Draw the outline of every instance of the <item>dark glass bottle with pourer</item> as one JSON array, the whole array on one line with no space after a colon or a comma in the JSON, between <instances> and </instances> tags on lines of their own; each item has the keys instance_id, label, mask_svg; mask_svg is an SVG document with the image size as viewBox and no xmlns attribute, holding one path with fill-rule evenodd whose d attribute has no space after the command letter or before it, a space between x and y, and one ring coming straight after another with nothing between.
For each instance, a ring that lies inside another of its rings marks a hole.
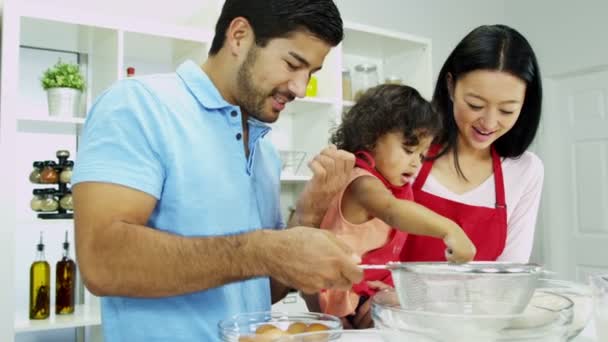
<instances>
[{"instance_id":1,"label":"dark glass bottle with pourer","mask_svg":"<svg viewBox=\"0 0 608 342\"><path fill-rule=\"evenodd\" d=\"M65 241L63 244L63 256L61 260L57 262L56 269L56 293L55 302L56 314L71 314L74 312L76 272L76 266L74 261L69 256L69 250L68 233L66 230Z\"/></svg>"}]
</instances>

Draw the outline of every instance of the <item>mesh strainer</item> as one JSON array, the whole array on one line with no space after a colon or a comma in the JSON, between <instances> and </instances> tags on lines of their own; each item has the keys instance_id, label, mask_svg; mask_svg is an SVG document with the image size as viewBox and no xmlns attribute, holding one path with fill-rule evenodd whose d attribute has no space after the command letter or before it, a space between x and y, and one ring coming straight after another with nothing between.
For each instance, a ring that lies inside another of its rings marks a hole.
<instances>
[{"instance_id":1,"label":"mesh strainer","mask_svg":"<svg viewBox=\"0 0 608 342\"><path fill-rule=\"evenodd\" d=\"M465 264L439 263L390 263L385 266L391 271L397 294L401 303L412 309L433 312L457 314L512 314L521 313L526 307L536 289L538 280L543 271L539 265L489 262L474 262Z\"/></svg>"}]
</instances>

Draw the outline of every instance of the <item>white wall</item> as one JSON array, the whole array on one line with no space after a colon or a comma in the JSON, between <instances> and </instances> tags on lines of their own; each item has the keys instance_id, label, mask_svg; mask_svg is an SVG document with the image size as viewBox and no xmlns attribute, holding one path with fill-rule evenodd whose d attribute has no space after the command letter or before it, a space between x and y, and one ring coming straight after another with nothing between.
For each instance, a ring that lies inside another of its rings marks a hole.
<instances>
[{"instance_id":1,"label":"white wall","mask_svg":"<svg viewBox=\"0 0 608 342\"><path fill-rule=\"evenodd\" d=\"M455 46L466 34L479 25L503 23L505 19L505 0L383 0L379 1L361 0L335 0L345 21L354 21L393 30L405 32L430 38L432 42L433 66L432 64L434 82L439 70L450 52Z\"/></svg>"},{"instance_id":2,"label":"white wall","mask_svg":"<svg viewBox=\"0 0 608 342\"><path fill-rule=\"evenodd\" d=\"M551 108L550 98L555 98L556 94L552 93L554 80L561 75L608 67L608 44L606 44L606 33L608 33L608 22L605 18L608 11L608 0L588 0L581 2L572 2L564 0L511 0L506 8L506 16L512 25L527 37L536 52L543 77L544 95L542 126L547 127L551 126L556 127L550 120L556 120ZM549 143L550 139L542 137L556 133L546 132L537 137L539 156L546 161L545 185L557 174L551 171L551 161L559 160L563 151L557 150L554 144ZM537 251L546 251L538 260L544 263L553 264L555 268L560 268L560 260L548 260L552 248L560 249L564 246L549 246L550 234L562 234L549 224L540 227L535 243ZM568 221L572 210L561 210L544 206L542 202L540 216L545 216L544 223ZM553 180L551 184L561 184L569 180ZM545 187L544 198L551 191Z\"/></svg>"},{"instance_id":3,"label":"white wall","mask_svg":"<svg viewBox=\"0 0 608 342\"><path fill-rule=\"evenodd\" d=\"M548 77L573 71L578 71L608 64L608 45L607 41L608 25L606 18L608 14L608 0L587 0L578 2L563 0L510 0L506 9L506 13L512 24L523 32L536 50L544 77Z\"/></svg>"}]
</instances>

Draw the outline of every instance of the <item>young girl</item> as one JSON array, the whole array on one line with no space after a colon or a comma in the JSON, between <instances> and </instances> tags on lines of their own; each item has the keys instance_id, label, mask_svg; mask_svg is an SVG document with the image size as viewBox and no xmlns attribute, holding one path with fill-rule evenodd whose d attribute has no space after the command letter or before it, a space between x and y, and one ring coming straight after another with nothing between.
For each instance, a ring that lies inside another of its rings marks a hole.
<instances>
[{"instance_id":1,"label":"young girl","mask_svg":"<svg viewBox=\"0 0 608 342\"><path fill-rule=\"evenodd\" d=\"M441 118L415 89L408 86L384 84L368 90L351 110L344 116L343 121L330 140L339 148L354 153L357 159L350 181L346 187L332 202L321 224L321 228L329 230L349 245L365 264L382 264L398 260L408 233L442 239L446 247L445 257L451 262L465 262L474 258L475 247L457 224L414 202L410 183L417 173L432 141L441 130ZM374 284L380 281L392 285L389 272L385 270L366 270L363 282L354 286L352 291L326 290L319 294L320 310L341 317L353 314L361 298L375 294Z\"/></svg>"}]
</instances>

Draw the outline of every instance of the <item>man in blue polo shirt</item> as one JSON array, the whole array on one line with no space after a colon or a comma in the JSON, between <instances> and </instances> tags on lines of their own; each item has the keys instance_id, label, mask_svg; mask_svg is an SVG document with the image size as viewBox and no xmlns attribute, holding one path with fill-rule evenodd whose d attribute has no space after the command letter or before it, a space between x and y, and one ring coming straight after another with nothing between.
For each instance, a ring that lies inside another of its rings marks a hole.
<instances>
[{"instance_id":1,"label":"man in blue polo shirt","mask_svg":"<svg viewBox=\"0 0 608 342\"><path fill-rule=\"evenodd\" d=\"M300 226L285 230L279 209L281 160L266 136L270 129L266 123L275 122L286 103L304 95L310 75L320 69L327 53L343 39L341 16L332 0L227 0L222 10L207 62L200 66L191 61L183 63L175 73L122 80L99 97L89 113L80 144L74 177L75 224L79 265L86 285L90 291L102 297L102 315L105 341L218 341L217 322L237 313L269 310L272 302L284 296L289 286L310 293L325 288L348 288L363 276L348 248L324 231L308 227L317 227L332 197L345 185L354 162L353 156L329 146L309 163L314 175L299 198L295 223Z\"/></svg>"}]
</instances>

